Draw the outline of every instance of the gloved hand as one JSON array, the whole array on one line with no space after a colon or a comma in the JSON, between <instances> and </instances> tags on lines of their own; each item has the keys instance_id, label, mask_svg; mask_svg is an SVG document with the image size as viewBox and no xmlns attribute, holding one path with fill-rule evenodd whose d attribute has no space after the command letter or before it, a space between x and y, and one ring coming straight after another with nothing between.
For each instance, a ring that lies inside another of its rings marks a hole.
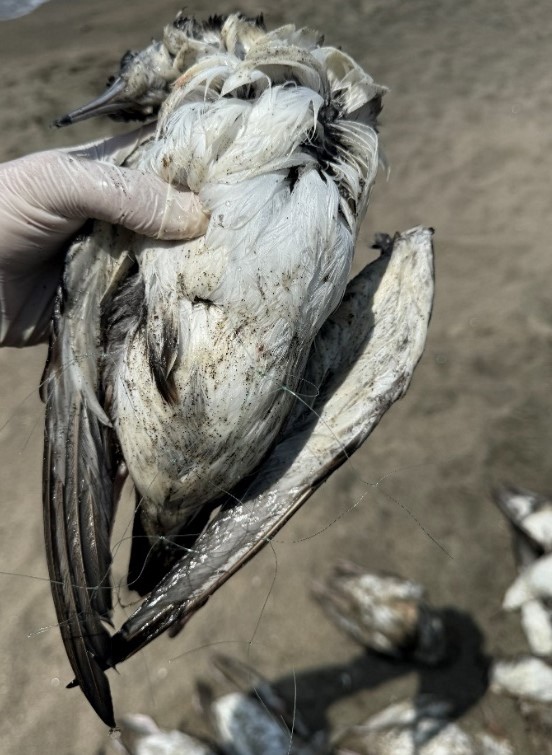
<instances>
[{"instance_id":1,"label":"gloved hand","mask_svg":"<svg viewBox=\"0 0 552 755\"><path fill-rule=\"evenodd\" d=\"M160 239L186 239L198 236L205 232L208 220L196 195L175 189L155 176L117 166L147 134L146 128L127 135L68 150L59 150L37 153L0 165L0 346L27 346L47 339L53 304L64 261L63 251L68 241L89 217L124 226L139 233Z\"/></svg>"}]
</instances>

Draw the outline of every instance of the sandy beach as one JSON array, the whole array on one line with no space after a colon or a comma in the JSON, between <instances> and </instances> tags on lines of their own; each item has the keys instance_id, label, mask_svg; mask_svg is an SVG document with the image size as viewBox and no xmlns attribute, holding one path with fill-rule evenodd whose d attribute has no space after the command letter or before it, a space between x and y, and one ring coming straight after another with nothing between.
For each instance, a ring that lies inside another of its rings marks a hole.
<instances>
[{"instance_id":1,"label":"sandy beach","mask_svg":"<svg viewBox=\"0 0 552 755\"><path fill-rule=\"evenodd\" d=\"M321 29L328 43L344 47L388 90L381 119L381 140L391 166L389 181L380 173L357 250L356 270L372 255L369 248L374 231L392 232L421 224L435 227L437 294L426 350L407 396L392 409L366 444L306 505L265 550L211 599L176 640L162 638L110 675L117 713L148 712L163 726L204 728L193 702L196 678L208 678L212 653L222 652L244 659L291 694L295 678L298 708L313 728L359 723L388 704L420 691L451 695L463 712L460 721L469 731L484 730L508 737L519 754L541 755L536 733L524 724L513 701L487 691L486 669L488 658L526 651L518 616L501 612L503 593L516 574L508 530L491 501L492 488L503 481L552 494L552 465L546 461L552 442L552 349L550 177L552 173L552 84L549 47L552 7L547 0L465 0L373 0L281 2L278 12L246 0L240 9L252 14L263 10L270 29L288 21ZM109 749L109 736L79 691L64 689L72 677L57 628L47 577L42 535L41 484L43 410L37 392L47 349L0 351L0 596L2 608L0 647L0 750L8 755L38 753L91 755ZM52 0L27 17L0 22L0 161L33 151L74 144L129 129L104 118L56 131L52 120L99 93L126 49L146 46L174 16L180 4L167 0L114 3L104 0ZM364 653L329 623L309 595L311 579L326 577L337 558L347 557L371 570L388 570L423 582L434 605L445 606L456 650L449 666L426 671ZM116 624L130 613L135 596L120 588ZM125 584L125 542L115 563L114 582ZM123 506L113 541L122 539L132 513ZM205 16L202 4L189 0L187 13ZM221 2L207 12L230 12L236 6Z\"/></svg>"}]
</instances>

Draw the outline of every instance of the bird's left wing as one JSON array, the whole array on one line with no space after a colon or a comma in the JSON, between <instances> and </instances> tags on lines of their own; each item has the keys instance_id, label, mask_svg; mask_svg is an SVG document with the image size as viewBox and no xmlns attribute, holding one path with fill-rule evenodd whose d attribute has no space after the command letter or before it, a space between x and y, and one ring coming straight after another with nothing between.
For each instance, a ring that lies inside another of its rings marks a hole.
<instances>
[{"instance_id":1,"label":"bird's left wing","mask_svg":"<svg viewBox=\"0 0 552 755\"><path fill-rule=\"evenodd\" d=\"M394 401L404 394L423 350L433 301L433 256L430 229L416 228L388 241L380 258L370 265L349 284L343 302L324 325L311 352L311 364L305 378L322 388L312 406L297 414L295 422L257 471L244 496L221 510L198 539L193 548L168 574L113 638L113 664L124 660L167 629L177 630L223 583L268 542L330 474L359 447Z\"/></svg>"},{"instance_id":2,"label":"bird's left wing","mask_svg":"<svg viewBox=\"0 0 552 755\"><path fill-rule=\"evenodd\" d=\"M115 505L113 488L114 468L110 422L99 402L101 350L100 317L101 298L114 287L126 264L126 259L111 257L107 250L113 247L113 235L119 230L103 224L97 224L93 235L76 242L69 253L66 263L63 283L58 294L48 359L41 388L41 395L46 405L43 496L46 550L53 597L63 641L77 681L97 713L108 726L115 726L109 686L103 670L111 658L111 637L102 622L109 621L112 607L110 577L110 537Z\"/></svg>"}]
</instances>

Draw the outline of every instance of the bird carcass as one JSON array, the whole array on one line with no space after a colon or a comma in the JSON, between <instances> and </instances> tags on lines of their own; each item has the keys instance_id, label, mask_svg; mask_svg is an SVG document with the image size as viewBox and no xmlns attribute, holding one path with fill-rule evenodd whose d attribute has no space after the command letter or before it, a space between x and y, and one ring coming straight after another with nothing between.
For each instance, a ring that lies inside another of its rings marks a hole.
<instances>
[{"instance_id":1,"label":"bird carcass","mask_svg":"<svg viewBox=\"0 0 552 755\"><path fill-rule=\"evenodd\" d=\"M378 167L376 120L384 91L347 54L323 44L317 32L286 26L266 34L261 20L235 14L202 23L179 15L165 30L163 41L123 58L119 75L100 99L59 120L61 125L106 112L121 118L158 119L156 128L147 130L123 164L159 175L171 186L196 191L211 217L205 237L189 242L156 242L97 221L70 249L57 302L43 392L46 409L44 496L46 544L53 596L65 646L78 684L106 725L115 724L106 670L121 662L165 630L177 630L225 580L266 543L335 468L361 444L389 406L404 393L424 346L433 293L431 230L420 228L380 241L382 256L347 284L358 229ZM110 538L122 471L127 469L137 493L129 585L147 598L116 634L107 631L112 605L110 585Z\"/></svg>"}]
</instances>

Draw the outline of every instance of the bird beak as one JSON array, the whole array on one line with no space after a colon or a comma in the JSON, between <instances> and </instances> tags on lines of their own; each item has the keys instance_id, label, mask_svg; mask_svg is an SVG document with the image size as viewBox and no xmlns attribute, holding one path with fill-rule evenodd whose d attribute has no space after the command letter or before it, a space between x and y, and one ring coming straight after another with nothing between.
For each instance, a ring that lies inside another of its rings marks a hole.
<instances>
[{"instance_id":1,"label":"bird beak","mask_svg":"<svg viewBox=\"0 0 552 755\"><path fill-rule=\"evenodd\" d=\"M100 115L108 114L116 112L121 109L122 104L119 98L125 90L127 85L123 78L117 77L105 92L97 98L56 120L53 124L57 127L62 127Z\"/></svg>"}]
</instances>

